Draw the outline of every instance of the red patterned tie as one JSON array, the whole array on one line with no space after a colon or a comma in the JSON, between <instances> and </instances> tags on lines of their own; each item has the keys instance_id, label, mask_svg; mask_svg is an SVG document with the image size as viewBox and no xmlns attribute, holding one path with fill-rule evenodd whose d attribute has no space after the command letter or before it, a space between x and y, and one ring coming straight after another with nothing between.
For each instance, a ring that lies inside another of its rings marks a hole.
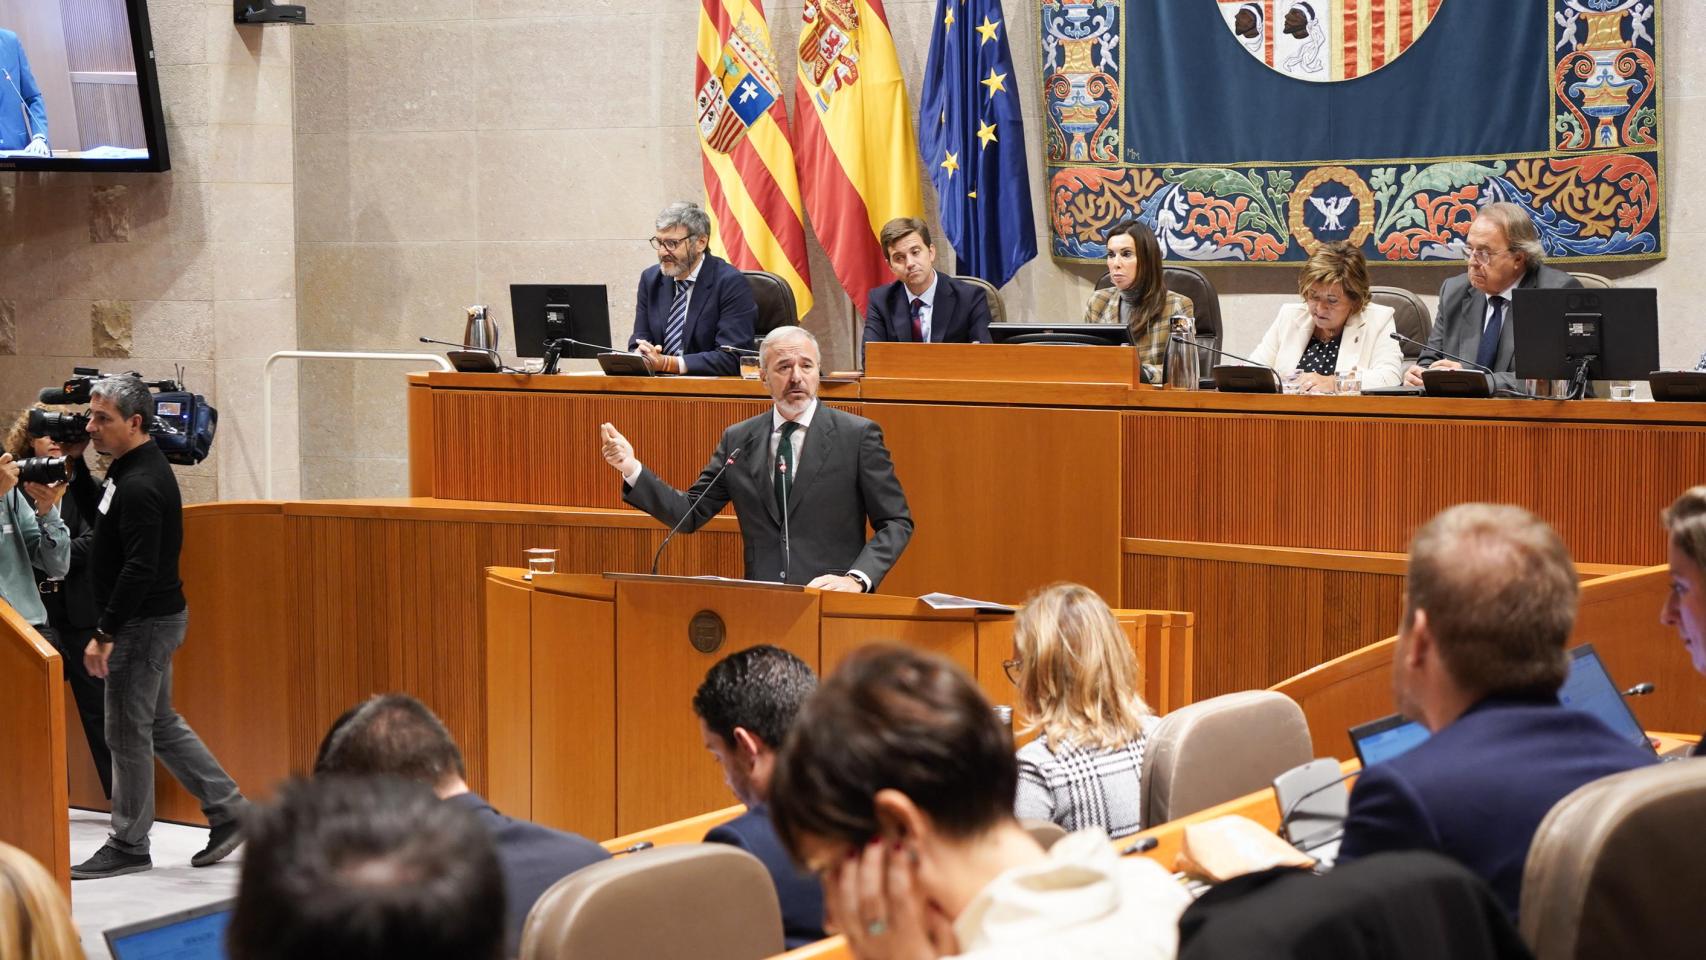
<instances>
[{"instance_id":1,"label":"red patterned tie","mask_svg":"<svg viewBox=\"0 0 1706 960\"><path fill-rule=\"evenodd\" d=\"M914 342L924 342L924 333L922 323L922 312L924 303L921 298L912 298L910 305L910 315Z\"/></svg>"}]
</instances>

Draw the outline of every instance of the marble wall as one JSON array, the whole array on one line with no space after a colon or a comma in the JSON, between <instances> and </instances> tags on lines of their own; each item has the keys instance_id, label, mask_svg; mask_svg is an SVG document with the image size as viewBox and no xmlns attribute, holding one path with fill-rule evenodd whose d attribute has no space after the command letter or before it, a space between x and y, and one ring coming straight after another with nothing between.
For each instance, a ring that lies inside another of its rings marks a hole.
<instances>
[{"instance_id":1,"label":"marble wall","mask_svg":"<svg viewBox=\"0 0 1706 960\"><path fill-rule=\"evenodd\" d=\"M267 354L296 345L291 33L285 28L236 28L229 0L151 0L149 7L173 169L167 174L0 173L0 410L7 421L43 387L60 383L76 365L139 371L151 379L171 376L182 366L188 387L209 397L222 414L213 456L201 465L178 470L187 501L260 497L262 487L261 369ZM283 370L276 378L275 495L297 494L295 377Z\"/></svg>"}]
</instances>

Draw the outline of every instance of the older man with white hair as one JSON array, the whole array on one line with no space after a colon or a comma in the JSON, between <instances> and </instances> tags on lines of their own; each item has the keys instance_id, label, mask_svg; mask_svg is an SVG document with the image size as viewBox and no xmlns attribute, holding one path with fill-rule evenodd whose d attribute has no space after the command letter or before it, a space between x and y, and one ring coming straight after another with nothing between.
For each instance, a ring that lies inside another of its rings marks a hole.
<instances>
[{"instance_id":1,"label":"older man with white hair","mask_svg":"<svg viewBox=\"0 0 1706 960\"><path fill-rule=\"evenodd\" d=\"M773 409L727 428L699 479L685 493L671 486L640 464L632 444L609 422L601 426L603 456L623 477L624 500L669 526L694 531L733 501L744 541L745 577L848 592L874 591L911 539L913 523L880 428L873 421L818 403L820 352L816 338L804 328L785 325L767 335L761 347L761 376L774 401ZM868 520L873 535L864 536Z\"/></svg>"},{"instance_id":2,"label":"older man with white hair","mask_svg":"<svg viewBox=\"0 0 1706 960\"><path fill-rule=\"evenodd\" d=\"M1513 203L1496 201L1481 208L1467 233L1467 273L1447 279L1441 287L1437 315L1429 339L1416 364L1406 371L1405 383L1420 387L1422 369L1461 369L1464 365L1444 357L1445 353L1471 359L1492 372L1495 389L1513 389L1516 385L1511 309L1512 293L1516 288L1535 289L1578 288L1582 284L1568 273L1545 265L1543 245L1526 209Z\"/></svg>"},{"instance_id":3,"label":"older man with white hair","mask_svg":"<svg viewBox=\"0 0 1706 960\"><path fill-rule=\"evenodd\" d=\"M696 204L684 201L670 204L658 215L650 242L657 254L658 263L644 271L638 287L634 328L628 346L640 354L654 374L734 375L739 373L737 358L720 350L723 345L749 349L758 311L748 282L739 269L708 252L710 221L705 211Z\"/></svg>"}]
</instances>

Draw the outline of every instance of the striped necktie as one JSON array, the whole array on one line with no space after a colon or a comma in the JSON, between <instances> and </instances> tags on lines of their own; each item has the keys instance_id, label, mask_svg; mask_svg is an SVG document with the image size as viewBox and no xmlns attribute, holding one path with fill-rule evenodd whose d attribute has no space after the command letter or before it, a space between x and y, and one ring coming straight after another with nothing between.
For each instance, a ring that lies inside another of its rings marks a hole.
<instances>
[{"instance_id":1,"label":"striped necktie","mask_svg":"<svg viewBox=\"0 0 1706 960\"><path fill-rule=\"evenodd\" d=\"M675 296L668 317L664 341L664 353L679 356L683 355L685 328L689 299L688 294L692 281L688 280L675 280Z\"/></svg>"}]
</instances>

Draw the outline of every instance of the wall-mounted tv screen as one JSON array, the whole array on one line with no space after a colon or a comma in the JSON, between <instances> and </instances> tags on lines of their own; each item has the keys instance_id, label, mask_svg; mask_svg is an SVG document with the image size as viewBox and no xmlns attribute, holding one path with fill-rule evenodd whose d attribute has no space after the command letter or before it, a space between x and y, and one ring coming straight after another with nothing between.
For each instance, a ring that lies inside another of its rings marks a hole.
<instances>
[{"instance_id":1,"label":"wall-mounted tv screen","mask_svg":"<svg viewBox=\"0 0 1706 960\"><path fill-rule=\"evenodd\" d=\"M170 166L145 0L0 0L0 170L164 171Z\"/></svg>"}]
</instances>

